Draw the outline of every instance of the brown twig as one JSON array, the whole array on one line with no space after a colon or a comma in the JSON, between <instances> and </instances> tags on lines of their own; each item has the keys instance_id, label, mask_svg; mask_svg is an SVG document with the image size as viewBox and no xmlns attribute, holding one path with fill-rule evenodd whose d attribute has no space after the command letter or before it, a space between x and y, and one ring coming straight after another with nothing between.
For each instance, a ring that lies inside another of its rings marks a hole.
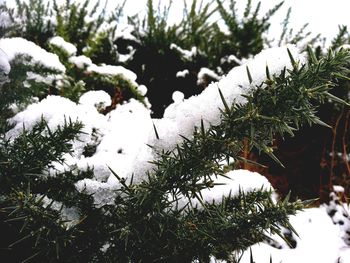
<instances>
[{"instance_id":1,"label":"brown twig","mask_svg":"<svg viewBox=\"0 0 350 263\"><path fill-rule=\"evenodd\" d=\"M332 130L333 132L333 136L331 148L331 160L330 171L329 186L331 190L333 178L334 176L333 172L335 160L336 153L335 152L335 147L336 141L337 131L339 124L340 121L344 113L344 108L342 108L342 110L338 117Z\"/></svg>"},{"instance_id":2,"label":"brown twig","mask_svg":"<svg viewBox=\"0 0 350 263\"><path fill-rule=\"evenodd\" d=\"M329 176L329 174L327 171L327 167L329 170L329 164L327 161L327 146L326 142L324 142L321 159L320 162L320 166L319 185L319 202L321 203L325 203L329 201L329 185L326 190L326 187L325 189L326 184L325 181L329 182L329 178L325 178Z\"/></svg>"},{"instance_id":3,"label":"brown twig","mask_svg":"<svg viewBox=\"0 0 350 263\"><path fill-rule=\"evenodd\" d=\"M347 136L350 113L350 110L348 110L346 115L344 131L342 139L343 153L343 160L346 167L348 176L350 176L350 167L348 158L347 147Z\"/></svg>"},{"instance_id":4,"label":"brown twig","mask_svg":"<svg viewBox=\"0 0 350 263\"><path fill-rule=\"evenodd\" d=\"M248 159L249 157L249 141L246 137L243 142L243 158ZM243 164L243 169L248 169L249 166L248 165L245 161Z\"/></svg>"}]
</instances>

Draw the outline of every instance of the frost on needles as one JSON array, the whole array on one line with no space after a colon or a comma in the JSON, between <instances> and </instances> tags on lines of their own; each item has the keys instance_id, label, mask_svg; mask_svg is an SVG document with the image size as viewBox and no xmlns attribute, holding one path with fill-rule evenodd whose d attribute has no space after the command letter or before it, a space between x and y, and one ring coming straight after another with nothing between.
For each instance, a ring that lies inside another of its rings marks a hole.
<instances>
[{"instance_id":1,"label":"frost on needles","mask_svg":"<svg viewBox=\"0 0 350 263\"><path fill-rule=\"evenodd\" d=\"M218 82L213 83L199 95L184 99L178 99L166 109L163 119L151 119L149 110L145 105L134 99L115 108L105 115L101 114L99 109L110 102L106 93L90 91L84 94L77 103L58 96L50 96L30 105L12 117L4 124L0 151L0 184L8 187L2 188L1 196L7 219L18 223L22 229L12 246L16 246L25 241L33 242L33 258L51 257L60 260L80 261L147 262L190 262L194 260L208 261L211 256L224 259L232 259L234 251L241 251L253 244L269 238L269 233L280 233L280 226L291 228L287 217L303 206L300 201L292 203L276 199L268 182L261 175L240 170L226 172L245 160L240 155L243 148L243 141L247 139L249 148L254 147L277 160L270 146L275 134L291 134L304 123L324 124L315 116L316 105L312 102L330 99L339 100L328 93L336 79L348 74L349 53L342 50L335 53L331 52L323 59L317 60L309 48L310 61L293 46L264 50L245 64L234 68ZM0 92L8 92L15 84L11 71L17 68L11 64L10 81L1 87ZM16 167L9 169L8 160L16 160Z\"/></svg>"}]
</instances>

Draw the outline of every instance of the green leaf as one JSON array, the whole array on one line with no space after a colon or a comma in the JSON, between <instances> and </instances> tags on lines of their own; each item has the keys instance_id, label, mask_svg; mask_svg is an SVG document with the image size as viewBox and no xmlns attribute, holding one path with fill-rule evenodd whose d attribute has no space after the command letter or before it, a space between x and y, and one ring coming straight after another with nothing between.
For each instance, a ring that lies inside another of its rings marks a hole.
<instances>
[{"instance_id":1,"label":"green leaf","mask_svg":"<svg viewBox=\"0 0 350 263\"><path fill-rule=\"evenodd\" d=\"M324 127L329 128L331 129L332 127L326 123L322 121L317 117L313 119L313 122Z\"/></svg>"},{"instance_id":2,"label":"green leaf","mask_svg":"<svg viewBox=\"0 0 350 263\"><path fill-rule=\"evenodd\" d=\"M298 69L297 68L297 64L293 56L288 48L287 49L288 55L289 57L294 70Z\"/></svg>"},{"instance_id":3,"label":"green leaf","mask_svg":"<svg viewBox=\"0 0 350 263\"><path fill-rule=\"evenodd\" d=\"M159 137L159 135L157 131L155 124L153 122L153 126L154 130L157 140L161 139Z\"/></svg>"},{"instance_id":4,"label":"green leaf","mask_svg":"<svg viewBox=\"0 0 350 263\"><path fill-rule=\"evenodd\" d=\"M318 60L313 50L309 44L307 47L307 50L312 63L317 64L318 62Z\"/></svg>"},{"instance_id":5,"label":"green leaf","mask_svg":"<svg viewBox=\"0 0 350 263\"><path fill-rule=\"evenodd\" d=\"M281 161L275 156L273 152L268 150L269 151L263 151L269 156L277 163L282 167L285 168L285 167Z\"/></svg>"},{"instance_id":6,"label":"green leaf","mask_svg":"<svg viewBox=\"0 0 350 263\"><path fill-rule=\"evenodd\" d=\"M251 247L250 248L250 263L255 263L254 258L253 260L253 255Z\"/></svg>"},{"instance_id":7,"label":"green leaf","mask_svg":"<svg viewBox=\"0 0 350 263\"><path fill-rule=\"evenodd\" d=\"M246 66L246 69L249 82L251 84L253 81L251 74L249 70L248 66Z\"/></svg>"},{"instance_id":8,"label":"green leaf","mask_svg":"<svg viewBox=\"0 0 350 263\"><path fill-rule=\"evenodd\" d=\"M269 80L271 80L271 75L270 74L268 65L266 63L266 78Z\"/></svg>"},{"instance_id":9,"label":"green leaf","mask_svg":"<svg viewBox=\"0 0 350 263\"><path fill-rule=\"evenodd\" d=\"M205 137L206 133L205 131L203 119L201 119L201 132L203 139Z\"/></svg>"},{"instance_id":10,"label":"green leaf","mask_svg":"<svg viewBox=\"0 0 350 263\"><path fill-rule=\"evenodd\" d=\"M218 89L220 96L221 99L224 105L225 109L226 112L229 113L230 113L230 109L221 91L219 87Z\"/></svg>"},{"instance_id":11,"label":"green leaf","mask_svg":"<svg viewBox=\"0 0 350 263\"><path fill-rule=\"evenodd\" d=\"M258 166L262 168L268 168L268 167L264 165L259 163L245 158L241 156L236 156L235 158L245 163L247 163Z\"/></svg>"},{"instance_id":12,"label":"green leaf","mask_svg":"<svg viewBox=\"0 0 350 263\"><path fill-rule=\"evenodd\" d=\"M341 104L343 104L347 106L350 106L350 104L342 99L338 97L333 95L333 94L326 92L325 91L326 96L333 101L337 102Z\"/></svg>"}]
</instances>

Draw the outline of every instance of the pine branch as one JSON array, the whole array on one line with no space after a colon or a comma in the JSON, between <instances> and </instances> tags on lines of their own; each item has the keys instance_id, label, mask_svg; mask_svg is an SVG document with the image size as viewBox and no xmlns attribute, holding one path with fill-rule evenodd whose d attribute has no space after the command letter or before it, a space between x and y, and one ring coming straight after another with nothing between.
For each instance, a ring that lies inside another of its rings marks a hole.
<instances>
[{"instance_id":1,"label":"pine branch","mask_svg":"<svg viewBox=\"0 0 350 263\"><path fill-rule=\"evenodd\" d=\"M144 256L142 247L146 247L147 254L146 258L151 261L162 260L169 254L178 260L207 259L211 254L227 259L230 252L242 249L265 238L264 230L270 229L274 232L279 233L278 223L290 228L287 217L302 207L300 202L290 203L286 200L280 202L276 205L268 198L269 192L261 191L224 198L221 204L209 204L201 201L203 208L190 208L189 202L182 208L177 205L180 197L189 200L194 197L200 200L201 190L212 187L213 175L223 174L223 166L218 162L229 156L236 160L242 150L244 138L249 138L250 146L255 147L273 157L271 143L275 134L294 133L292 132L306 122L317 123L314 100L321 102L330 97L328 92L337 80L333 77L336 72L348 73L349 53L344 51L337 53L330 53L329 57L310 64L306 67L295 64L294 69L289 71L288 75L283 71L278 76L269 76L268 81L247 96L247 105L233 105L228 109L224 110L221 124L206 131L202 129L195 132L193 139L184 138L184 142L173 151L159 151L159 159L155 161L156 169L148 174L148 179L139 184L121 188L123 213L118 214L126 216L121 221L129 222L122 229L129 229L115 238L125 240L124 250L132 252L129 258L136 261ZM161 244L169 244L163 247L149 245L148 240L161 240ZM228 218L238 221L228 223ZM234 216L229 216L231 210L235 212ZM258 209L250 212L248 207ZM243 213L238 216L237 211ZM227 237L224 233L231 233ZM177 250L180 254L173 254ZM145 223L149 228L144 228ZM262 195L261 200L257 196Z\"/></svg>"},{"instance_id":2,"label":"pine branch","mask_svg":"<svg viewBox=\"0 0 350 263\"><path fill-rule=\"evenodd\" d=\"M4 137L0 143L0 160L1 174L0 179L2 187L0 191L4 194L9 194L14 184L17 189L23 189L30 182L34 182L42 176L42 171L48 168L53 161L64 162L62 155L65 153L70 153L72 149L71 141L75 139L82 128L82 124L78 122L73 122L70 120L66 120L63 126L58 126L56 130L52 131L47 125L44 119L36 125L29 131L26 131L24 126L23 133L14 139Z\"/></svg>"}]
</instances>

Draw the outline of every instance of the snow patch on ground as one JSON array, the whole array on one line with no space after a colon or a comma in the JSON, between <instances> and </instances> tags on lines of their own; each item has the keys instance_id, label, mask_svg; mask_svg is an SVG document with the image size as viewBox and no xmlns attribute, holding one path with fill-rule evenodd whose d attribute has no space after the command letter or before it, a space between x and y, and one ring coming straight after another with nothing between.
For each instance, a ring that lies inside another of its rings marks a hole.
<instances>
[{"instance_id":1,"label":"snow patch on ground","mask_svg":"<svg viewBox=\"0 0 350 263\"><path fill-rule=\"evenodd\" d=\"M339 227L333 223L331 219L327 213L326 208L323 206L318 208L310 208L300 212L295 215L290 217L290 221L300 237L295 237L297 241L297 247L294 249L289 248L279 249L272 247L264 243L257 244L251 247L254 260L257 263L263 263L270 262L270 255L272 258L272 262L293 263L297 262L302 263L316 262L318 263L343 262L341 263L350 262L350 247L344 243L341 237L341 232ZM250 263L250 254L249 249L244 253L241 263Z\"/></svg>"}]
</instances>

